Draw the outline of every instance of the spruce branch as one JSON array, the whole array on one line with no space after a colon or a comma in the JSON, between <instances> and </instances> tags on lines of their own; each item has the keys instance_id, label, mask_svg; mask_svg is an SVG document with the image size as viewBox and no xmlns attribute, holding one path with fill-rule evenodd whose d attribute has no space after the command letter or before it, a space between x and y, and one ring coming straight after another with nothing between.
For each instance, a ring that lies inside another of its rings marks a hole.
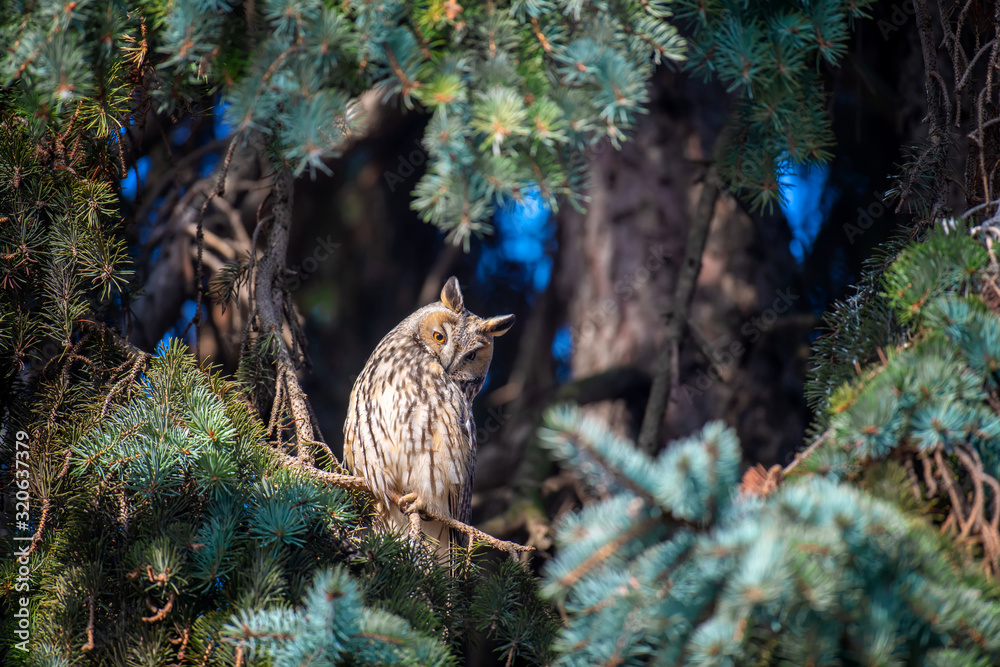
<instances>
[{"instance_id":1,"label":"spruce branch","mask_svg":"<svg viewBox=\"0 0 1000 667\"><path fill-rule=\"evenodd\" d=\"M935 448L932 454L936 474L944 483L950 502L949 513L941 528L942 533L954 529L958 541L967 545L978 543L982 549L987 573L994 575L1000 573L1000 482L986 471L976 448L966 445L958 445L952 451L964 468L968 479L973 484L971 489L960 487L959 478L945 457L943 445ZM991 516L987 520L986 499L986 486L993 495ZM928 498L937 496L937 485L932 490L929 486L927 493Z\"/></svg>"},{"instance_id":2,"label":"spruce branch","mask_svg":"<svg viewBox=\"0 0 1000 667\"><path fill-rule=\"evenodd\" d=\"M25 557L31 556L42 542L43 533L48 520L51 507L51 501L49 497L45 497L42 502L42 509L39 520L39 524L32 538L28 551L25 555Z\"/></svg>"},{"instance_id":3,"label":"spruce branch","mask_svg":"<svg viewBox=\"0 0 1000 667\"><path fill-rule=\"evenodd\" d=\"M795 455L793 461L786 466L782 471L783 476L789 475L793 470L817 451L831 436L833 432L832 429L827 429L822 435L817 438L807 447L802 451Z\"/></svg>"},{"instance_id":4,"label":"spruce branch","mask_svg":"<svg viewBox=\"0 0 1000 667\"><path fill-rule=\"evenodd\" d=\"M659 523L658 517L644 521L633 526L612 540L606 543L589 555L575 567L558 579L558 585L565 587L572 587L595 568L599 566L612 556L627 543L647 533Z\"/></svg>"},{"instance_id":5,"label":"spruce branch","mask_svg":"<svg viewBox=\"0 0 1000 667\"><path fill-rule=\"evenodd\" d=\"M748 496L766 497L775 491L798 466L815 454L823 444L829 440L833 433L833 429L827 429L823 434L814 439L812 443L803 450L795 454L793 460L784 467L776 464L766 469L762 464L758 464L748 469L741 480L740 490L743 495Z\"/></svg>"},{"instance_id":6,"label":"spruce branch","mask_svg":"<svg viewBox=\"0 0 1000 667\"><path fill-rule=\"evenodd\" d=\"M184 626L181 638L173 638L169 640L172 645L179 645L176 658L176 662L167 666L170 667L180 667L184 664L184 660L191 633L191 626Z\"/></svg>"},{"instance_id":7,"label":"spruce branch","mask_svg":"<svg viewBox=\"0 0 1000 667\"><path fill-rule=\"evenodd\" d=\"M133 361L129 372L121 377L115 384L108 393L103 404L100 416L103 420L106 416L110 405L122 391L133 386L137 379L139 374L143 371L151 356L150 354L137 350L133 355Z\"/></svg>"}]
</instances>

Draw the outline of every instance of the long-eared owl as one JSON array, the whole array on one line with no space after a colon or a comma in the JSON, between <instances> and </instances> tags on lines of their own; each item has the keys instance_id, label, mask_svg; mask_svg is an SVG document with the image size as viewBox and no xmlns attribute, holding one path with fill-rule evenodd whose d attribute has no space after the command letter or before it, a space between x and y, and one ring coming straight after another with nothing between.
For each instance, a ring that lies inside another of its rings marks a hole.
<instances>
[{"instance_id":1,"label":"long-eared owl","mask_svg":"<svg viewBox=\"0 0 1000 667\"><path fill-rule=\"evenodd\" d=\"M476 432L471 403L482 387L492 359L494 338L507 332L515 322L512 314L483 319L467 310L457 279L450 277L441 291L440 300L416 310L386 335L376 347L354 385L344 427L344 460L353 473L364 478L375 493L377 510L387 525L408 526L408 518L390 500L390 491L402 496L408 512L427 510L468 523L477 452ZM438 542L439 550L446 551L452 536L439 522L423 522L424 533ZM464 545L464 535L453 536Z\"/></svg>"}]
</instances>

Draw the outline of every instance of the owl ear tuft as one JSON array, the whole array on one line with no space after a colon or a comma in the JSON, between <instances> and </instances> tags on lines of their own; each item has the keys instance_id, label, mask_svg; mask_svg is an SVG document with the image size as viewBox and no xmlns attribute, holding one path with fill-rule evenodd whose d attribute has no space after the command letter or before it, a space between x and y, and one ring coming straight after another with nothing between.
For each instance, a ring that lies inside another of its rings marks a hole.
<instances>
[{"instance_id":1,"label":"owl ear tuft","mask_svg":"<svg viewBox=\"0 0 1000 667\"><path fill-rule=\"evenodd\" d=\"M464 299L456 276L451 276L447 281L441 291L440 299L447 308L457 313L461 313L464 308Z\"/></svg>"},{"instance_id":2,"label":"owl ear tuft","mask_svg":"<svg viewBox=\"0 0 1000 667\"><path fill-rule=\"evenodd\" d=\"M484 320L482 324L482 329L484 333L488 333L495 337L504 335L513 325L515 321L515 316L511 314L494 317Z\"/></svg>"}]
</instances>

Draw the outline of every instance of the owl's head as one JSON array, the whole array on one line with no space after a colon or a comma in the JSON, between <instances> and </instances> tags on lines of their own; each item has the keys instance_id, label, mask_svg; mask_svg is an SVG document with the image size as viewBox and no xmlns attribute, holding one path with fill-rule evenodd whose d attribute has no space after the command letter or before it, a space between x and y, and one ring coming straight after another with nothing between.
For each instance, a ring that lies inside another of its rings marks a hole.
<instances>
[{"instance_id":1,"label":"owl's head","mask_svg":"<svg viewBox=\"0 0 1000 667\"><path fill-rule=\"evenodd\" d=\"M438 360L449 377L465 389L471 398L479 391L489 368L493 352L493 339L506 333L514 323L515 316L511 314L482 319L464 308L464 299L457 279L452 275L441 290L440 302L427 306L418 322L417 331L421 342Z\"/></svg>"}]
</instances>

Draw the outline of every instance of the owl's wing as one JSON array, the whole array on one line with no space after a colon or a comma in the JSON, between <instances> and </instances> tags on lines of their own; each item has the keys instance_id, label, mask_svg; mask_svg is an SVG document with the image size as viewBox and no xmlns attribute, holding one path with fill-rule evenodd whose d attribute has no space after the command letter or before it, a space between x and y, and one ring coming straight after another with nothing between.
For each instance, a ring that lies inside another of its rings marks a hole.
<instances>
[{"instance_id":1,"label":"owl's wing","mask_svg":"<svg viewBox=\"0 0 1000 667\"><path fill-rule=\"evenodd\" d=\"M379 511L387 520L391 506L387 492L397 486L386 464L386 459L398 453L385 451L394 447L386 426L387 419L383 409L384 402L374 391L370 376L363 376L352 392L351 400L344 430L345 437L344 450L345 462L354 474L365 478L380 504Z\"/></svg>"},{"instance_id":2,"label":"owl's wing","mask_svg":"<svg viewBox=\"0 0 1000 667\"><path fill-rule=\"evenodd\" d=\"M464 452L464 476L465 482L452 491L449 503L452 517L464 523L469 523L469 515L472 511L472 483L476 476L476 426L472 419L472 415L468 413L462 421L461 434ZM465 412L471 412L467 407Z\"/></svg>"},{"instance_id":3,"label":"owl's wing","mask_svg":"<svg viewBox=\"0 0 1000 667\"><path fill-rule=\"evenodd\" d=\"M449 506L451 517L466 524L470 520L472 491L477 461L477 448L476 429L469 403L464 393L458 390L455 402L459 408L455 412L454 432L458 433L456 447L459 460L457 463L463 467L462 474L463 482L454 486L449 493ZM451 539L460 546L467 546L468 535L452 530Z\"/></svg>"}]
</instances>

